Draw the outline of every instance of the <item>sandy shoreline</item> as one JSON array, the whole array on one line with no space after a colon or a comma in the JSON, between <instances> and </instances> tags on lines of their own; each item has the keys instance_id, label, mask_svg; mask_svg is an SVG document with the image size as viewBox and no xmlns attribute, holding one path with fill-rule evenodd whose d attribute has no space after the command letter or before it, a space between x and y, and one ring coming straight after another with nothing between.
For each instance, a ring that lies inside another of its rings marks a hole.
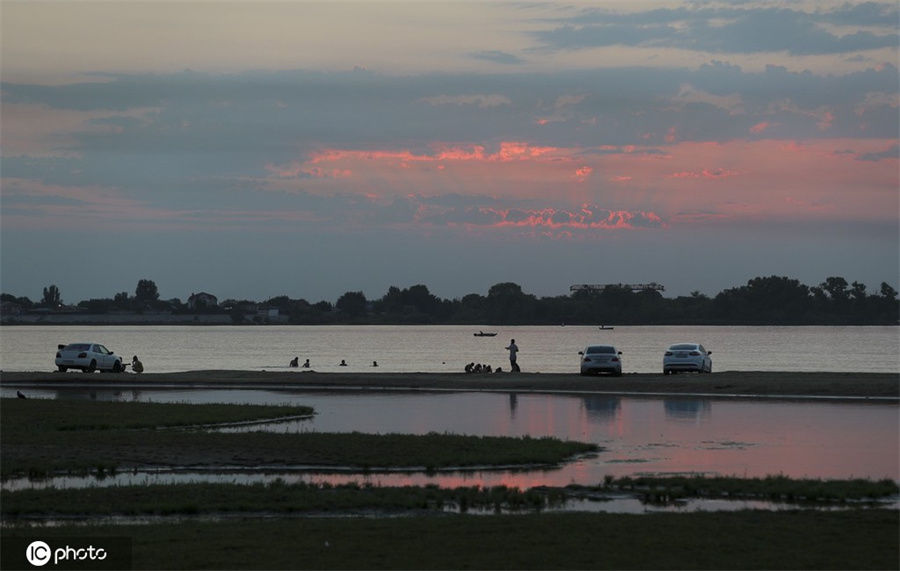
<instances>
[{"instance_id":1,"label":"sandy shoreline","mask_svg":"<svg viewBox=\"0 0 900 571\"><path fill-rule=\"evenodd\" d=\"M358 388L368 390L390 389L429 390L486 390L534 392L559 392L648 393L759 396L858 398L900 398L900 374L888 373L775 372L727 371L708 375L686 374L666 376L659 374L627 374L621 377L583 377L577 374L509 373L491 374L437 373L322 373L311 371L283 371L277 372L222 370L206 370L171 373L115 374L108 373L88 375L77 372L0 372L0 387L33 387L66 385L75 387L116 385L169 386L175 385L187 388L251 388L255 387L337 389Z\"/></svg>"}]
</instances>

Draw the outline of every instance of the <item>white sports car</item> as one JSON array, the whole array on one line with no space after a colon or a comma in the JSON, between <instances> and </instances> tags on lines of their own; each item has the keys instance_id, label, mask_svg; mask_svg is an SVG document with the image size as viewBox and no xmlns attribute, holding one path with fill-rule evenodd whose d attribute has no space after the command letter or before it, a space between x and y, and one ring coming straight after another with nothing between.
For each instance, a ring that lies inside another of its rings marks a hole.
<instances>
[{"instance_id":1,"label":"white sports car","mask_svg":"<svg viewBox=\"0 0 900 571\"><path fill-rule=\"evenodd\" d=\"M105 371L120 372L124 371L121 357L116 355L101 344L91 343L73 343L66 345L59 345L55 360L55 364L61 372L65 372L70 368L80 369L84 372Z\"/></svg>"}]
</instances>

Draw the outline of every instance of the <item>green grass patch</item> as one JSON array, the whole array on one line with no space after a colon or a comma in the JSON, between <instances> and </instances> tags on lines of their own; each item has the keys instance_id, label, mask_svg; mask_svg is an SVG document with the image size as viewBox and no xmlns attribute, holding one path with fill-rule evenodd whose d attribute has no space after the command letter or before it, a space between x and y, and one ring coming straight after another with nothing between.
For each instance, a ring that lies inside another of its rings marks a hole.
<instances>
[{"instance_id":1,"label":"green grass patch","mask_svg":"<svg viewBox=\"0 0 900 571\"><path fill-rule=\"evenodd\" d=\"M52 432L75 430L153 429L254 421L312 415L315 411L308 406L267 405L205 404L88 401L53 399L0 399L0 411L3 432L16 437L26 437L37 432Z\"/></svg>"},{"instance_id":2,"label":"green grass patch","mask_svg":"<svg viewBox=\"0 0 900 571\"><path fill-rule=\"evenodd\" d=\"M485 487L477 486L448 489L430 486L383 487L353 483L338 485L307 483L288 484L277 480L268 484L209 484L205 483L98 487L79 489L49 489L0 492L0 503L4 517L71 515L159 515L213 513L267 512L276 514L320 512L344 513L362 510L377 510L383 512L403 512L425 510L442 510L448 506L465 512L469 509L508 510L538 510L561 502L564 497L562 491L523 491L505 486Z\"/></svg>"},{"instance_id":3,"label":"green grass patch","mask_svg":"<svg viewBox=\"0 0 900 571\"><path fill-rule=\"evenodd\" d=\"M464 512L470 509L501 511L536 510L562 505L568 499L587 497L602 501L606 492L628 492L647 502L665 502L687 498L763 499L772 501L813 502L831 505L853 500L870 501L897 495L897 484L864 480L791 480L778 477L778 489L792 489L790 497L769 487L767 496L758 490L762 479L716 478L690 478L690 487L677 483L679 478L623 478L597 487L569 486L564 488L538 487L523 491L505 486L442 488L433 485L423 486L382 487L369 484L286 483L281 480L266 484L206 483L133 485L64 489L49 488L36 490L4 491L0 494L0 508L5 517L68 515L102 516L111 515L152 515L259 512L283 513L324 512L345 513L361 510L397 511L458 509ZM839 491L827 496L821 492L822 487Z\"/></svg>"},{"instance_id":4,"label":"green grass patch","mask_svg":"<svg viewBox=\"0 0 900 571\"><path fill-rule=\"evenodd\" d=\"M608 477L599 490L616 490L634 493L650 501L668 501L684 498L704 498L761 499L775 501L804 502L841 502L855 500L875 500L900 495L900 486L893 480L850 479L830 480L801 478L797 479L781 475L774 475L761 478L715 477L699 476L645 477L626 477L618 478Z\"/></svg>"},{"instance_id":5,"label":"green grass patch","mask_svg":"<svg viewBox=\"0 0 900 571\"><path fill-rule=\"evenodd\" d=\"M52 400L42 401L3 399L0 412L0 477L21 476L41 477L57 473L95 473L102 475L117 471L147 467L275 467L300 465L347 466L364 471L378 467L420 467L428 471L450 467L556 464L576 455L598 450L597 445L547 438L478 437L435 433L424 435L341 433L304 433L290 434L259 431L235 433L214 432L206 430L158 430L157 427L267 419L310 412L307 407L270 407L235 405L180 405L141 403L103 403Z\"/></svg>"},{"instance_id":6,"label":"green grass patch","mask_svg":"<svg viewBox=\"0 0 900 571\"><path fill-rule=\"evenodd\" d=\"M188 522L130 526L66 526L35 529L13 527L4 529L4 538L19 537L47 540L66 537L128 537L132 539L134 569L856 569L896 569L900 550L900 520L895 510L852 510L839 512L752 512L626 515L549 513L518 515L375 518L286 518L209 522Z\"/></svg>"}]
</instances>

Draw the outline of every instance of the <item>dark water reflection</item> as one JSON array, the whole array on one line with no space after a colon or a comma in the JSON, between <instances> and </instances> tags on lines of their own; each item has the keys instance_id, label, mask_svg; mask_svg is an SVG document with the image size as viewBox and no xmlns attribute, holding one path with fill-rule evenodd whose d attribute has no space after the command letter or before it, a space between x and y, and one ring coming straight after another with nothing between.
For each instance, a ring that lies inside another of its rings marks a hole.
<instances>
[{"instance_id":1,"label":"dark water reflection","mask_svg":"<svg viewBox=\"0 0 900 571\"><path fill-rule=\"evenodd\" d=\"M598 395L553 395L526 393L432 393L230 390L62 390L56 391L29 390L31 397L129 401L300 404L314 407L318 414L312 419L225 430L267 430L283 432L330 432L411 433L445 432L476 435L548 436L596 443L605 449L597 457L577 460L558 469L534 471L465 471L432 475L420 473L322 474L287 471L306 481L368 481L385 485L439 484L443 486L504 485L528 488L539 485L598 484L606 475L621 476L647 474L695 473L759 477L778 473L792 477L835 478L867 477L900 480L900 407L889 403L796 401L725 400L689 398L647 398ZM247 478L243 473L231 477Z\"/></svg>"},{"instance_id":2,"label":"dark water reflection","mask_svg":"<svg viewBox=\"0 0 900 571\"><path fill-rule=\"evenodd\" d=\"M867 507L875 507L898 510L900 503L888 500L866 505L815 505L759 500L730 500L695 498L663 504L648 503L631 496L613 496L608 498L587 500L573 499L540 508L541 512L577 512L635 514L758 510L781 511L787 510L812 509L820 511L834 511ZM314 517L322 514L299 512L280 513L262 512L237 512L208 514L81 516L70 517L48 516L29 517L0 523L0 527L16 528L24 520L31 527L47 527L70 526L177 524L187 522L195 523L199 522L246 521L256 518L268 519L276 516L280 519ZM482 515L535 513L531 508L516 509L476 508L469 507L464 510L459 505L447 504L441 510L445 513L465 513L471 515ZM328 517L360 518L360 514L355 512L344 513L330 511ZM398 513L369 511L365 517L398 517Z\"/></svg>"},{"instance_id":3,"label":"dark water reflection","mask_svg":"<svg viewBox=\"0 0 900 571\"><path fill-rule=\"evenodd\" d=\"M709 399L664 399L665 414L667 419L673 421L682 421L695 422L700 421L711 414L712 404Z\"/></svg>"}]
</instances>

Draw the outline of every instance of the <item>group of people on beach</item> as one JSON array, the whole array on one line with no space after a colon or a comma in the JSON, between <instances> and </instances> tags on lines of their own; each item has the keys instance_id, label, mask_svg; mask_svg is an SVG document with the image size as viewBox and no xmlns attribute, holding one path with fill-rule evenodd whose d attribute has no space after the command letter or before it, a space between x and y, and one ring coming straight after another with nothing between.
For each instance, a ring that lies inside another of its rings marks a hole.
<instances>
[{"instance_id":1,"label":"group of people on beach","mask_svg":"<svg viewBox=\"0 0 900 571\"><path fill-rule=\"evenodd\" d=\"M465 373L498 373L503 372L501 367L498 367L494 370L491 365L471 362L464 367Z\"/></svg>"},{"instance_id":2,"label":"group of people on beach","mask_svg":"<svg viewBox=\"0 0 900 571\"><path fill-rule=\"evenodd\" d=\"M466 365L464 369L466 373L497 373L504 372L500 366L494 369L490 365L480 364L475 364L474 362ZM515 342L515 339L511 339L510 344L505 349L509 351L510 371L513 372L520 372L521 370L517 363L517 354L519 349Z\"/></svg>"},{"instance_id":3,"label":"group of people on beach","mask_svg":"<svg viewBox=\"0 0 900 571\"><path fill-rule=\"evenodd\" d=\"M294 368L299 367L299 357L295 356L289 363L289 367ZM310 360L307 358L301 367L305 368L310 368ZM346 360L342 359L338 366L344 367L348 366ZM378 367L377 361L372 361L372 367Z\"/></svg>"},{"instance_id":4,"label":"group of people on beach","mask_svg":"<svg viewBox=\"0 0 900 571\"><path fill-rule=\"evenodd\" d=\"M466 365L464 369L466 373L497 373L504 372L500 366L495 369L490 365L472 362ZM510 371L517 372L521 371L517 363L517 354L519 349L515 342L515 339L511 339L510 344L505 349L509 351ZM299 357L295 356L289 363L289 367L294 368L300 367L299 362ZM301 367L305 368L310 368L310 360L307 358ZM343 358L338 366L344 367L348 365ZM372 367L378 367L377 361L372 361ZM133 360L137 361L136 355Z\"/></svg>"}]
</instances>

